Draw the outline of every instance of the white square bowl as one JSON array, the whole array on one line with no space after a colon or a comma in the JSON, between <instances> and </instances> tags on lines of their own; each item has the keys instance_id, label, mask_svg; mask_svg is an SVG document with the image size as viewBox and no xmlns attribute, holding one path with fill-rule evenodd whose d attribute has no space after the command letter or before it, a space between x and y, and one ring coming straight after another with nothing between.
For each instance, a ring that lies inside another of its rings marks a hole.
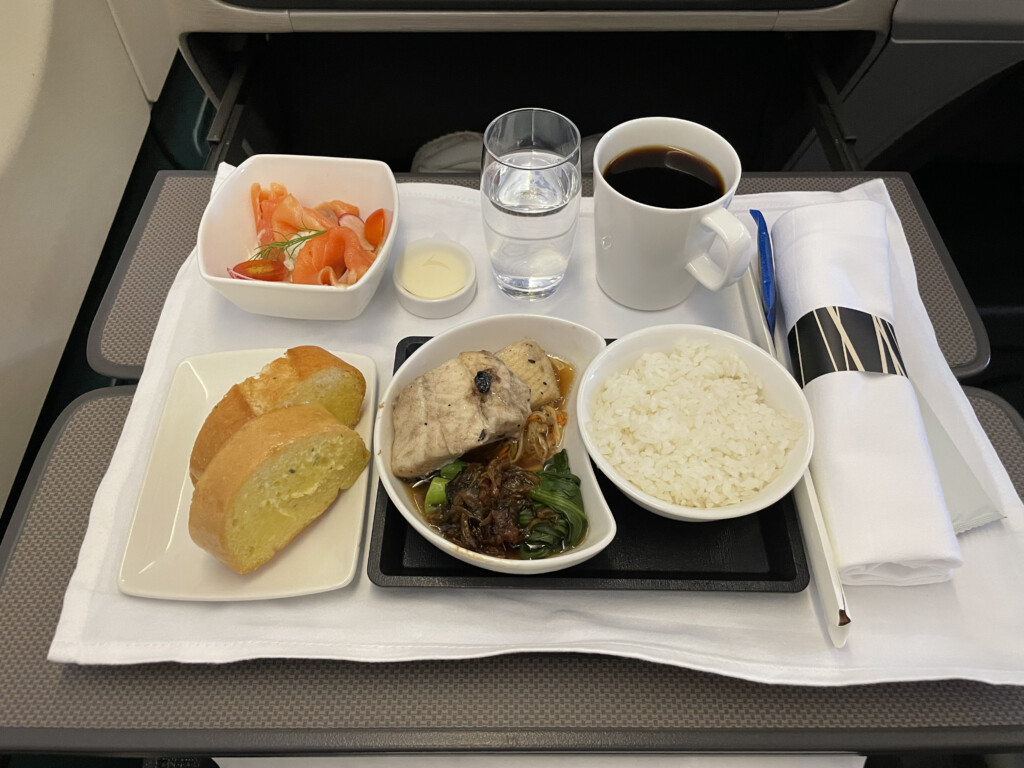
<instances>
[{"instance_id":1,"label":"white square bowl","mask_svg":"<svg viewBox=\"0 0 1024 768\"><path fill-rule=\"evenodd\" d=\"M390 169L384 162L363 159L284 155L255 155L243 162L226 178L213 196L202 217L198 237L198 263L201 276L226 298L243 310L257 314L299 319L344 320L355 318L366 308L376 291L386 271L396 232L399 212L398 186ZM392 211L389 229L373 264L357 283L351 286L323 286L229 278L228 269L252 256L257 244L256 226L251 205L250 189L254 182L268 187L273 181L282 184L305 206L315 206L324 201L339 199L358 206L363 217L379 208Z\"/></svg>"}]
</instances>

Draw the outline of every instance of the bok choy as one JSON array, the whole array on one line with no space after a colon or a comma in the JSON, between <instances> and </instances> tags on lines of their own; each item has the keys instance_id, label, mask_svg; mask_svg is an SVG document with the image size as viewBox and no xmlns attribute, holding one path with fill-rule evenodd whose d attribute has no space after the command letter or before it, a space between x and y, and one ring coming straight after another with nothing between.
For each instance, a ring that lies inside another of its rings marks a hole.
<instances>
[{"instance_id":1,"label":"bok choy","mask_svg":"<svg viewBox=\"0 0 1024 768\"><path fill-rule=\"evenodd\" d=\"M582 540L587 530L588 524L584 509L579 477L571 473L567 452L563 449L546 462L538 473L539 483L530 491L531 507L520 512L518 524L527 531L526 538L520 546L520 557L524 559L538 559L573 548Z\"/></svg>"}]
</instances>

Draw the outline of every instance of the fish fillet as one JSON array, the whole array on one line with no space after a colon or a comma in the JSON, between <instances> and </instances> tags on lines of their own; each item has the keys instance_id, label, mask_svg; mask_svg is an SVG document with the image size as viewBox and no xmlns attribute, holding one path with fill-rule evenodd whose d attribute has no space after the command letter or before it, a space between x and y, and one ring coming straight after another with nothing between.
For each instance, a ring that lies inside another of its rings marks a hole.
<instances>
[{"instance_id":1,"label":"fish fillet","mask_svg":"<svg viewBox=\"0 0 1024 768\"><path fill-rule=\"evenodd\" d=\"M531 408L535 410L541 406L554 401L561 396L557 374L551 361L537 341L527 338L514 343L495 353L497 357L503 361L515 375L527 384L531 390Z\"/></svg>"},{"instance_id":2,"label":"fish fillet","mask_svg":"<svg viewBox=\"0 0 1024 768\"><path fill-rule=\"evenodd\" d=\"M412 381L397 395L392 412L394 433L391 459L393 472L400 478L418 478L433 472L471 449L503 439L517 433L530 413L530 388L510 371L502 361L488 351L465 352Z\"/></svg>"}]
</instances>

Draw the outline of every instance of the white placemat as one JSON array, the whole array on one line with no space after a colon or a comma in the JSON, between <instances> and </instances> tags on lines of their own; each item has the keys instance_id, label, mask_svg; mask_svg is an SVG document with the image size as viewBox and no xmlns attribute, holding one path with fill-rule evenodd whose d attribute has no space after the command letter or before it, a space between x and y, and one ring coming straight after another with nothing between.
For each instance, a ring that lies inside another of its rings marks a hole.
<instances>
[{"instance_id":1,"label":"white placemat","mask_svg":"<svg viewBox=\"0 0 1024 768\"><path fill-rule=\"evenodd\" d=\"M396 341L410 335L432 335L458 321L527 310L567 317L609 337L660 322L706 322L739 332L742 308L736 286L716 295L700 289L680 307L651 313L629 310L606 299L595 283L592 202L584 199L578 239L566 284L551 300L527 305L502 296L489 280L475 191L439 185L403 184L399 249L405 241L442 232L464 243L477 258L482 283L473 304L458 319L427 321L402 311L387 276L368 310L355 321L332 324L251 316L235 308L200 279L193 254L184 265L169 294L137 392L109 470L97 492L87 532L50 651L51 660L89 664L122 664L163 661L226 662L257 657L299 657L378 661L475 657L519 651L580 651L627 656L765 682L826 685L963 677L997 683L1024 683L1024 613L1014 610L1024 573L1024 510L952 375L939 374L951 432L978 464L979 476L1008 517L961 536L964 564L949 583L916 587L860 587L847 590L854 621L848 646L838 651L828 641L811 588L799 594L397 589L373 586L363 571L347 588L320 595L260 602L207 604L130 598L117 591L116 578L147 455L175 365L189 355L228 349L313 344L370 355L378 365L381 391L390 379ZM916 341L942 360L917 292L910 252L883 183L873 182L843 193L787 193L737 198L734 208L757 207L770 216L795 205L867 197L888 206L895 279L907 325L921 329Z\"/></svg>"}]
</instances>

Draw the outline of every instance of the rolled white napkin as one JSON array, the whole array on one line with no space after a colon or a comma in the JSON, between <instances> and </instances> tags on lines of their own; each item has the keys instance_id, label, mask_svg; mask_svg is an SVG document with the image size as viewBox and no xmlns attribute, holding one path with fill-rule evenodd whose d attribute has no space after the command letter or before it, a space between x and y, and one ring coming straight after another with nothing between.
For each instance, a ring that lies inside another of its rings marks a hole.
<instances>
[{"instance_id":1,"label":"rolled white napkin","mask_svg":"<svg viewBox=\"0 0 1024 768\"><path fill-rule=\"evenodd\" d=\"M947 581L962 561L912 381L903 372L898 350L884 328L895 319L885 207L868 199L795 208L779 217L772 229L778 287L787 338L800 319L819 309L809 328L835 326L854 335L853 320L871 322L878 317L868 350L851 343L824 356L824 364L839 369L811 378L812 363L808 362L804 388L815 422L815 444L811 470L844 584L913 585ZM797 328L805 356L815 341L806 325ZM844 319L827 308L840 307L866 314ZM867 360L872 355L879 360L879 368L894 372L874 372ZM895 327L896 341L917 329ZM801 376L798 362L794 358L794 371Z\"/></svg>"}]
</instances>

